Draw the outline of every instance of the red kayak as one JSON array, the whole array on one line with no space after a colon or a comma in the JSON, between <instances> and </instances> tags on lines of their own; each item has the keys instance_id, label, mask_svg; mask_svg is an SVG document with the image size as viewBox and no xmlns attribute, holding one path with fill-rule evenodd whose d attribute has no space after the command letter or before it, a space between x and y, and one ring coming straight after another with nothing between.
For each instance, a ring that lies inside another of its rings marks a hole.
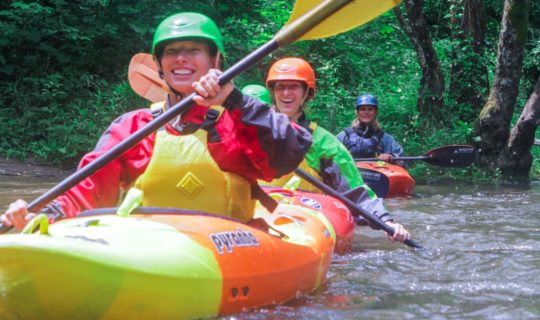
<instances>
[{"instance_id":1,"label":"red kayak","mask_svg":"<svg viewBox=\"0 0 540 320\"><path fill-rule=\"evenodd\" d=\"M344 254L350 252L354 235L355 225L354 218L348 208L341 202L332 197L326 195L297 190L295 191L272 187L263 187L266 193L271 195L280 202L297 205L317 210L323 213L325 217L329 220L336 234L336 246L334 252L338 254Z\"/></svg>"},{"instance_id":2,"label":"red kayak","mask_svg":"<svg viewBox=\"0 0 540 320\"><path fill-rule=\"evenodd\" d=\"M409 196L412 193L415 186L415 181L403 167L382 161L372 162L355 162L360 171L364 182L374 190L378 197L385 198Z\"/></svg>"}]
</instances>

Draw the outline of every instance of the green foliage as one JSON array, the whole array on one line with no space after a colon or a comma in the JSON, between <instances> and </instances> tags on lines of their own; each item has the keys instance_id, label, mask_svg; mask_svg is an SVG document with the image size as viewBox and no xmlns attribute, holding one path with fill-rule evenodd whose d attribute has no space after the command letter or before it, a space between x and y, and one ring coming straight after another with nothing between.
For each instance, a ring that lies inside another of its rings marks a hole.
<instances>
[{"instance_id":1,"label":"green foliage","mask_svg":"<svg viewBox=\"0 0 540 320\"><path fill-rule=\"evenodd\" d=\"M0 155L20 158L33 157L38 160L71 165L84 153L92 149L101 133L111 121L125 111L148 105L132 93L126 80L126 73L130 58L136 53L149 51L154 29L163 18L179 11L195 11L203 13L213 18L223 32L227 52L226 65L231 65L270 39L286 22L293 5L292 0L235 0L219 1L211 0L158 2L153 0L137 1L90 0L86 1L44 0L37 1L11 0L0 3L0 91L4 93L0 97ZM451 111L440 125L419 117L415 107L421 73L414 48L391 12L358 29L332 38L296 43L274 53L234 81L239 88L247 84L264 84L268 68L276 60L286 56L297 56L307 59L315 68L317 75L317 94L309 106L310 116L330 131L337 133L354 119L354 101L358 95L369 92L377 96L381 104L379 118L383 128L403 143L408 155L418 155L443 144L464 143L471 129L471 123L463 118L463 114L472 112L450 95L445 97ZM457 60L469 60L471 50L453 51L459 46L453 36L449 13L453 1L425 0L424 9L434 44L447 80L453 63ZM483 1L486 9L486 50L482 55L491 76L494 68L502 1ZM532 1L531 32L533 39L529 39L524 74L524 87L531 91L540 63L540 53L538 38L540 5ZM498 175L479 173L471 169L442 170L421 163L411 167L413 175L420 180L436 176L457 176L489 179ZM540 165L535 161L535 169L538 173Z\"/></svg>"},{"instance_id":2,"label":"green foliage","mask_svg":"<svg viewBox=\"0 0 540 320\"><path fill-rule=\"evenodd\" d=\"M525 50L522 84L524 89L520 92L522 95L522 99L527 99L532 92L537 81L540 76L540 2L536 1L531 1L529 28L528 38Z\"/></svg>"},{"instance_id":3,"label":"green foliage","mask_svg":"<svg viewBox=\"0 0 540 320\"><path fill-rule=\"evenodd\" d=\"M0 5L0 26L3 31L0 37L0 88L3 94L0 98L0 119L4 125L0 129L0 134L3 138L0 143L0 153L6 156L22 158L31 156L38 160L71 165L85 152L92 149L95 142L111 120L130 108L140 107L147 104L133 94L126 81L126 69L132 54L143 51L148 51L154 28L161 19L175 10L190 10L213 11L210 1L191 4L176 1L160 4L150 1L133 2L129 1L90 1L80 2L54 0L50 1L9 1Z\"/></svg>"}]
</instances>

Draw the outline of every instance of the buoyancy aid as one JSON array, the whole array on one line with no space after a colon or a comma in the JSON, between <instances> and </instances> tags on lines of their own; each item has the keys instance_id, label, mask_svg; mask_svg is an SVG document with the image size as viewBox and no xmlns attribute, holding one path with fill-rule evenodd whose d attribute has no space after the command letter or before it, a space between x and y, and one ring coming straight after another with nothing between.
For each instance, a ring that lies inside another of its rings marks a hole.
<instances>
[{"instance_id":1,"label":"buoyancy aid","mask_svg":"<svg viewBox=\"0 0 540 320\"><path fill-rule=\"evenodd\" d=\"M354 158L367 158L376 157L377 153L377 148L384 134L384 131L380 130L372 134L367 134L358 131L351 127L349 127L344 129L345 135L343 142Z\"/></svg>"},{"instance_id":2,"label":"buoyancy aid","mask_svg":"<svg viewBox=\"0 0 540 320\"><path fill-rule=\"evenodd\" d=\"M295 190L298 189L311 192L317 193L321 193L321 191L308 182L298 177L294 173L290 173L281 177L268 182L260 180L259 184L263 186L271 186L278 187ZM299 168L305 171L314 177L321 181L323 180L318 173L308 165L306 159L304 159L299 166Z\"/></svg>"},{"instance_id":3,"label":"buoyancy aid","mask_svg":"<svg viewBox=\"0 0 540 320\"><path fill-rule=\"evenodd\" d=\"M146 170L136 181L134 187L142 192L141 206L174 207L202 211L229 216L244 221L250 220L254 214L255 201L252 197L252 187L246 179L239 175L229 172L222 171L208 150L208 132L199 128L190 134L182 135L172 135L162 128L156 134L154 149L151 159ZM209 109L219 112L213 121L217 121L225 109L215 106ZM164 101L151 105L153 111L165 108ZM201 126L205 127L206 120Z\"/></svg>"}]
</instances>

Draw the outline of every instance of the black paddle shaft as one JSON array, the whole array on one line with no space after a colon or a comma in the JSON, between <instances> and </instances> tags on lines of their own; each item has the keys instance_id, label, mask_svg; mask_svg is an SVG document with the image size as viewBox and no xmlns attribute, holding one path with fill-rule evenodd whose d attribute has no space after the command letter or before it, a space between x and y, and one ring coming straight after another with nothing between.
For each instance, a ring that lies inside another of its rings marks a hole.
<instances>
[{"instance_id":1,"label":"black paddle shaft","mask_svg":"<svg viewBox=\"0 0 540 320\"><path fill-rule=\"evenodd\" d=\"M194 104L193 98L197 95L193 93L175 105L146 125L99 157L71 175L63 181L39 197L29 204L28 210L32 212L36 212L48 203L56 198L98 170L112 160L118 157L126 151L179 115L184 114L192 108ZM219 78L219 84L227 83L273 51L280 47L273 39L237 63L222 74Z\"/></svg>"},{"instance_id":2,"label":"black paddle shaft","mask_svg":"<svg viewBox=\"0 0 540 320\"><path fill-rule=\"evenodd\" d=\"M352 201L333 189L328 186L324 183L315 178L302 169L297 168L294 173L296 174L316 187L327 194L341 201L347 206L354 216L361 216L367 220L371 224L385 231L388 235L392 235L396 232L393 228L382 221L377 217L373 215L367 211L359 207ZM422 248L422 246L418 244L414 241L409 239L403 242L408 246L414 248Z\"/></svg>"},{"instance_id":3,"label":"black paddle shaft","mask_svg":"<svg viewBox=\"0 0 540 320\"><path fill-rule=\"evenodd\" d=\"M432 150L421 156L393 157L391 161L402 161L421 160L433 165L444 167L465 167L472 164L476 157L476 152L474 147L466 145L447 145ZM359 158L354 161L381 161L377 158Z\"/></svg>"},{"instance_id":4,"label":"black paddle shaft","mask_svg":"<svg viewBox=\"0 0 540 320\"><path fill-rule=\"evenodd\" d=\"M48 203L64 193L84 179L88 177L114 159L118 157L149 135L172 120L179 115L184 114L192 108L195 104L193 99L197 94L193 93L175 105L146 125L96 159L80 169L30 203L28 206L28 212L37 212ZM219 82L221 85L230 81L235 77L245 71L257 62L280 47L275 40L271 40L250 54L220 75ZM11 228L6 228L0 222L0 233L6 232Z\"/></svg>"}]
</instances>

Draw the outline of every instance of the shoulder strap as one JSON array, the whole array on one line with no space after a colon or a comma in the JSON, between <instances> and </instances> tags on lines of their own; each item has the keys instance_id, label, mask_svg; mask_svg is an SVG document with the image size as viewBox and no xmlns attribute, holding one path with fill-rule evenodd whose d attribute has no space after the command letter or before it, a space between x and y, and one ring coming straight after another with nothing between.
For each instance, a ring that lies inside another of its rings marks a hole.
<instances>
[{"instance_id":1,"label":"shoulder strap","mask_svg":"<svg viewBox=\"0 0 540 320\"><path fill-rule=\"evenodd\" d=\"M182 134L191 134L200 129L205 130L212 134L216 134L217 136L217 131L215 129L215 124L219 119L222 115L225 109L221 106L216 105L209 108L205 116L205 118L201 124L188 123L184 123L178 126L172 126L175 130ZM155 103L151 105L152 115L156 117L163 113L164 107L164 101L159 103ZM219 135L218 137L217 137L219 142Z\"/></svg>"},{"instance_id":2,"label":"shoulder strap","mask_svg":"<svg viewBox=\"0 0 540 320\"><path fill-rule=\"evenodd\" d=\"M345 145L347 145L349 142L351 138L350 137L351 134L354 133L354 129L351 127L347 127L343 129L345 135L342 142Z\"/></svg>"},{"instance_id":3,"label":"shoulder strap","mask_svg":"<svg viewBox=\"0 0 540 320\"><path fill-rule=\"evenodd\" d=\"M376 137L378 142L380 142L385 133L382 129L381 129L376 132L375 132L374 136Z\"/></svg>"},{"instance_id":4,"label":"shoulder strap","mask_svg":"<svg viewBox=\"0 0 540 320\"><path fill-rule=\"evenodd\" d=\"M352 127L348 127L344 129L345 134L348 136L354 132L354 129Z\"/></svg>"},{"instance_id":5,"label":"shoulder strap","mask_svg":"<svg viewBox=\"0 0 540 320\"><path fill-rule=\"evenodd\" d=\"M263 190L262 189L258 183L254 183L251 187L252 198L257 199L269 212L273 212L277 207L278 206L278 202L270 196Z\"/></svg>"},{"instance_id":6,"label":"shoulder strap","mask_svg":"<svg viewBox=\"0 0 540 320\"><path fill-rule=\"evenodd\" d=\"M213 143L221 141L221 139L217 131L215 124L220 119L224 112L225 108L221 106L216 105L209 108L206 114L205 119L200 126L200 128L208 132L208 141Z\"/></svg>"},{"instance_id":7,"label":"shoulder strap","mask_svg":"<svg viewBox=\"0 0 540 320\"><path fill-rule=\"evenodd\" d=\"M156 118L161 115L164 111L165 105L165 101L160 101L162 102L157 102L152 104L150 107L151 112L153 117Z\"/></svg>"},{"instance_id":8,"label":"shoulder strap","mask_svg":"<svg viewBox=\"0 0 540 320\"><path fill-rule=\"evenodd\" d=\"M221 106L215 105L216 106L211 106L208 110L206 114L205 119L201 125L201 129L207 130L211 127L215 126L215 124L219 119L222 115L225 109Z\"/></svg>"}]
</instances>

